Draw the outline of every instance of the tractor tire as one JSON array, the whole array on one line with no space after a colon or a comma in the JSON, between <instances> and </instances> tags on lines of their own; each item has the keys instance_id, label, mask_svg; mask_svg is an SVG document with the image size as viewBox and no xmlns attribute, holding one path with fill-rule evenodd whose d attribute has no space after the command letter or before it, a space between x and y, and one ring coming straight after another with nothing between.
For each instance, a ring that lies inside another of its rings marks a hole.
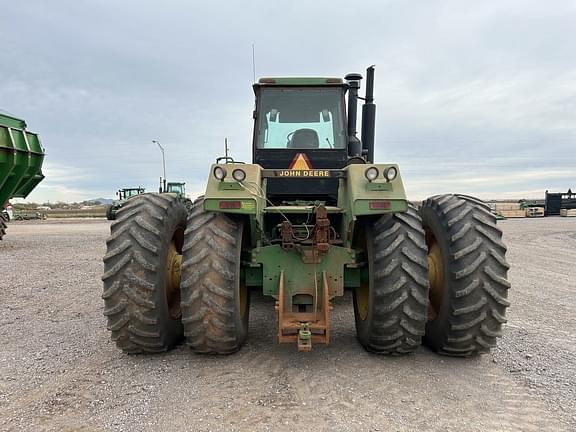
<instances>
[{"instance_id":1,"label":"tractor tire","mask_svg":"<svg viewBox=\"0 0 576 432\"><path fill-rule=\"evenodd\" d=\"M203 198L195 201L189 217L184 243L182 265L182 319L187 343L194 352L208 354L230 354L240 350L248 335L249 291L241 280L240 261L244 235L244 227L243 222L220 213L207 212L203 211Z\"/></svg>"},{"instance_id":2,"label":"tractor tire","mask_svg":"<svg viewBox=\"0 0 576 432\"><path fill-rule=\"evenodd\" d=\"M501 336L502 324L506 322L505 313L509 304L507 297L510 284L507 279L508 265L505 258L506 247L502 242L502 233L496 224L496 218L482 201L463 195L439 195L427 199L420 210L429 251L428 256L430 271L430 300L429 315L424 342L436 352L447 355L467 357L488 351L496 345L496 338Z\"/></svg>"},{"instance_id":3,"label":"tractor tire","mask_svg":"<svg viewBox=\"0 0 576 432\"><path fill-rule=\"evenodd\" d=\"M115 216L112 211L113 207L114 206L110 205L106 207L106 216L107 220L114 220L115 218Z\"/></svg>"},{"instance_id":4,"label":"tractor tire","mask_svg":"<svg viewBox=\"0 0 576 432\"><path fill-rule=\"evenodd\" d=\"M183 329L181 319L179 279L180 260L186 223L187 212L183 204L172 196L150 193L131 199L118 213L118 218L111 226L111 234L107 241L107 252L104 258L103 293L104 305L104 314L108 319L108 327L118 347L128 353L142 353L163 352L173 347L183 339Z\"/></svg>"},{"instance_id":5,"label":"tractor tire","mask_svg":"<svg viewBox=\"0 0 576 432\"><path fill-rule=\"evenodd\" d=\"M382 354L400 355L412 352L420 346L427 319L428 295L428 287L426 249L424 234L419 215L410 205L407 212L383 216L364 228L364 241L368 271L360 288L354 289L354 307L357 338L367 351Z\"/></svg>"},{"instance_id":6,"label":"tractor tire","mask_svg":"<svg viewBox=\"0 0 576 432\"><path fill-rule=\"evenodd\" d=\"M189 213L192 211L194 203L193 205L193 201L187 198L183 200L184 202L184 204Z\"/></svg>"},{"instance_id":7,"label":"tractor tire","mask_svg":"<svg viewBox=\"0 0 576 432\"><path fill-rule=\"evenodd\" d=\"M7 221L10 219L3 213L5 212L0 212L0 239L1 241L6 233L7 225Z\"/></svg>"}]
</instances>

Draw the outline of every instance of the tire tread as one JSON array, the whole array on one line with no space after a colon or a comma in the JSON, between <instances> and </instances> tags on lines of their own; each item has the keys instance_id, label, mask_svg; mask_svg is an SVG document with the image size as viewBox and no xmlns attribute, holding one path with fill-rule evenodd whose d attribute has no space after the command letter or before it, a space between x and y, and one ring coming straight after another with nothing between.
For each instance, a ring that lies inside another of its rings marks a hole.
<instances>
[{"instance_id":1,"label":"tire tread","mask_svg":"<svg viewBox=\"0 0 576 432\"><path fill-rule=\"evenodd\" d=\"M490 211L489 207L479 199L465 195L442 195L429 198L422 204L421 212L425 222L425 212L433 212L438 219L448 240L450 261L446 274L449 299L448 322L441 337L431 337L428 330L423 341L440 353L468 357L487 351L496 345L496 338L501 336L501 325L506 322L505 313L508 306L507 294L510 284L507 279L508 264L505 257L506 247L502 241L502 234L496 223L496 218Z\"/></svg>"}]
</instances>

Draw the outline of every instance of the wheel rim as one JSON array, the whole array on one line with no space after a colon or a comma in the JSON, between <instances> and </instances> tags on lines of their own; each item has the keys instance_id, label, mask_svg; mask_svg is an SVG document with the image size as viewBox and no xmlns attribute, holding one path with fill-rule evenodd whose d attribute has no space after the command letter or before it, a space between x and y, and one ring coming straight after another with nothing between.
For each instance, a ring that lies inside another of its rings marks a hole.
<instances>
[{"instance_id":1,"label":"wheel rim","mask_svg":"<svg viewBox=\"0 0 576 432\"><path fill-rule=\"evenodd\" d=\"M444 270L441 251L438 243L433 235L428 232L426 236L428 247L428 252L429 280L430 284L429 295L429 319L432 320L438 316L443 299L444 293Z\"/></svg>"},{"instance_id":2,"label":"wheel rim","mask_svg":"<svg viewBox=\"0 0 576 432\"><path fill-rule=\"evenodd\" d=\"M359 318L363 321L367 318L368 314L369 302L369 293L370 291L368 282L362 282L360 286L355 289L356 301L357 310Z\"/></svg>"},{"instance_id":3,"label":"wheel rim","mask_svg":"<svg viewBox=\"0 0 576 432\"><path fill-rule=\"evenodd\" d=\"M362 321L366 320L369 312L370 294L370 264L368 258L366 264L362 271L360 277L360 286L355 288L355 299L357 312L358 316Z\"/></svg>"},{"instance_id":4,"label":"wheel rim","mask_svg":"<svg viewBox=\"0 0 576 432\"><path fill-rule=\"evenodd\" d=\"M246 314L248 301L248 289L245 283L240 283L239 288L240 311L241 318L244 319Z\"/></svg>"},{"instance_id":5,"label":"wheel rim","mask_svg":"<svg viewBox=\"0 0 576 432\"><path fill-rule=\"evenodd\" d=\"M177 319L181 317L181 310L180 301L181 297L180 290L181 268L181 263L182 259L181 250L183 230L177 230L172 239L169 245L168 250L165 268L166 269L165 280L165 287L166 301L169 313L172 319Z\"/></svg>"},{"instance_id":6,"label":"wheel rim","mask_svg":"<svg viewBox=\"0 0 576 432\"><path fill-rule=\"evenodd\" d=\"M238 262L237 267L238 295L238 303L240 315L240 319L244 321L249 306L248 304L249 300L248 296L249 294L249 290L246 283L246 268L242 264L242 250L248 247L248 236L245 235L243 222L239 229L240 238L237 258Z\"/></svg>"}]
</instances>

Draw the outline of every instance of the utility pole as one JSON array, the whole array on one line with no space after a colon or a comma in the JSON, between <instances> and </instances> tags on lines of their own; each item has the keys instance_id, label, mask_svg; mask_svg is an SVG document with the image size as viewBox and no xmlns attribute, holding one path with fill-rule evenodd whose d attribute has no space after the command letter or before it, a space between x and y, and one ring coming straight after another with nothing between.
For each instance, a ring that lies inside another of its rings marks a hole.
<instances>
[{"instance_id":1,"label":"utility pole","mask_svg":"<svg viewBox=\"0 0 576 432\"><path fill-rule=\"evenodd\" d=\"M161 151L162 155L163 169L164 186L166 182L166 174L165 155L165 150L161 144L156 140L152 140L153 143L157 144L157 145Z\"/></svg>"}]
</instances>

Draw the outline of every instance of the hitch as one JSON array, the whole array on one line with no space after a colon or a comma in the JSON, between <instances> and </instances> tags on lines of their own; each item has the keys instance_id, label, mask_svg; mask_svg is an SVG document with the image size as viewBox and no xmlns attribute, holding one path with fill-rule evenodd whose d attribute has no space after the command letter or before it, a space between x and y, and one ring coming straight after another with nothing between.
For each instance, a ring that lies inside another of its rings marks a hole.
<instances>
[{"instance_id":1,"label":"hitch","mask_svg":"<svg viewBox=\"0 0 576 432\"><path fill-rule=\"evenodd\" d=\"M314 298L314 312L292 312L291 293L285 293L284 272L283 269L280 274L279 281L278 299L276 303L276 308L278 315L278 343L297 343L299 351L310 351L312 347L312 343L328 344L330 340L330 314L332 307L329 301L329 291L328 278L325 271L322 272L322 303L318 305L318 294ZM316 279L316 272L314 276Z\"/></svg>"},{"instance_id":2,"label":"hitch","mask_svg":"<svg viewBox=\"0 0 576 432\"><path fill-rule=\"evenodd\" d=\"M309 323L301 323L301 327L298 334L298 352L306 352L311 351L312 346L311 341L312 332L311 334Z\"/></svg>"}]
</instances>

